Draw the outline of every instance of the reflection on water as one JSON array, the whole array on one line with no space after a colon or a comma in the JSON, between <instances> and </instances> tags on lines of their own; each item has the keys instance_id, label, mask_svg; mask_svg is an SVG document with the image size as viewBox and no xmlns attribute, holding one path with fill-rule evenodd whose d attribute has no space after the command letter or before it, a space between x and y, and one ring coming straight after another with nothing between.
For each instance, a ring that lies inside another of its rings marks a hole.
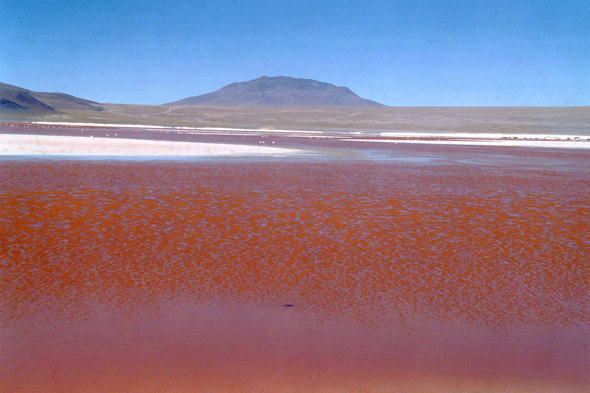
<instances>
[{"instance_id":1,"label":"reflection on water","mask_svg":"<svg viewBox=\"0 0 590 393\"><path fill-rule=\"evenodd\" d=\"M590 389L589 287L590 223L588 170L563 171L559 176L538 170L513 170L507 167L433 166L381 162L297 163L1 161L0 166L0 255L3 273L1 277L0 388L26 390L49 386L53 390L188 390L230 390L239 386L255 391L290 389L359 389L424 391L446 389L482 390L555 389Z\"/></svg>"}]
</instances>

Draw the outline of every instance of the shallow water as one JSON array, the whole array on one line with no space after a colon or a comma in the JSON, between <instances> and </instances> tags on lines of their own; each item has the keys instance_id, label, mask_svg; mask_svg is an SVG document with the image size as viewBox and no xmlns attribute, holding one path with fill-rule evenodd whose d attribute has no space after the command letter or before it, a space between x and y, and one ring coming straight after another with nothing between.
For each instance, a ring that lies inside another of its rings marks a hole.
<instances>
[{"instance_id":1,"label":"shallow water","mask_svg":"<svg viewBox=\"0 0 590 393\"><path fill-rule=\"evenodd\" d=\"M453 165L386 161L283 162L279 161L203 162L0 160L0 257L3 273L0 279L0 390L101 391L124 390L279 391L283 390L466 391L584 391L590 389L590 287L590 240L590 165L562 154L534 159L565 162L559 172L519 157L472 165L448 158ZM505 165L517 161L522 166Z\"/></svg>"}]
</instances>

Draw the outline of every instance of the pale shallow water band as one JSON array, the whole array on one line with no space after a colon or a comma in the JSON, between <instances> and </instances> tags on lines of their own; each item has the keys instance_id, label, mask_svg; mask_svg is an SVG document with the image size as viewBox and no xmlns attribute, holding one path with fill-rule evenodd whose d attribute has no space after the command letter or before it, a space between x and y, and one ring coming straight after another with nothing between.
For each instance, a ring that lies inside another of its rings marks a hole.
<instances>
[{"instance_id":1,"label":"pale shallow water band","mask_svg":"<svg viewBox=\"0 0 590 393\"><path fill-rule=\"evenodd\" d=\"M285 155L300 154L305 151L298 149L230 144L198 143L188 142L160 141L85 137L56 136L22 135L5 134L0 136L0 155L86 155L109 156L227 156L250 155Z\"/></svg>"}]
</instances>

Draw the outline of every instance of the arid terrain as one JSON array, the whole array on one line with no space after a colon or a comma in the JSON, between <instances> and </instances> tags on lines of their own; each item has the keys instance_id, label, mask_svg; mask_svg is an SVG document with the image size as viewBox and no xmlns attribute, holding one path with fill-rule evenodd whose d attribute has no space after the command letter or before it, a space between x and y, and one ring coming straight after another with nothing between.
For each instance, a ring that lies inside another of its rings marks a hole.
<instances>
[{"instance_id":1,"label":"arid terrain","mask_svg":"<svg viewBox=\"0 0 590 393\"><path fill-rule=\"evenodd\" d=\"M346 88L315 81L289 78L260 78L249 82L232 84L214 92L165 105L142 105L98 103L61 93L41 93L6 84L0 84L0 122L16 121L21 122L70 122L200 127L216 127L303 130L331 130L464 132L475 133L520 133L582 135L590 136L590 107L404 107L370 106L372 101L362 99ZM298 106L291 104L308 100L311 106ZM292 103L287 106L280 106L281 102Z\"/></svg>"},{"instance_id":2,"label":"arid terrain","mask_svg":"<svg viewBox=\"0 0 590 393\"><path fill-rule=\"evenodd\" d=\"M22 114L0 115L0 119L22 121L57 121L178 126L234 127L287 129L296 130L386 130L468 132L533 133L549 133L583 135L590 135L590 107L535 108L531 107L516 108L486 107L480 108L458 107L379 107L357 108L315 107L213 107L101 104L105 111L62 110L63 114L49 114L32 117Z\"/></svg>"}]
</instances>

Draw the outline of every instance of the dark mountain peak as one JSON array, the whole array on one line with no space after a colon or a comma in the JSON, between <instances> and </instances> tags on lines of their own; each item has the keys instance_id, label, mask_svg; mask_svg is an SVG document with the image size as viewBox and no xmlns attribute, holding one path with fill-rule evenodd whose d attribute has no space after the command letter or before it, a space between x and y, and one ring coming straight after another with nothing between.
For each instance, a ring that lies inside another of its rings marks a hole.
<instances>
[{"instance_id":1,"label":"dark mountain peak","mask_svg":"<svg viewBox=\"0 0 590 393\"><path fill-rule=\"evenodd\" d=\"M257 79L247 82L240 83L246 86L258 87L262 90L276 89L281 88L299 90L325 90L332 89L346 91L352 93L347 87L338 87L334 85L310 79L304 79L282 76L272 77L264 76Z\"/></svg>"},{"instance_id":2,"label":"dark mountain peak","mask_svg":"<svg viewBox=\"0 0 590 393\"><path fill-rule=\"evenodd\" d=\"M346 87L339 87L335 85L314 80L280 76L273 77L263 76L250 81L232 83L214 92L188 98L167 104L168 105L232 106L269 106L273 105L296 106L347 106L351 107L368 106L382 106L378 103L361 98Z\"/></svg>"},{"instance_id":3,"label":"dark mountain peak","mask_svg":"<svg viewBox=\"0 0 590 393\"><path fill-rule=\"evenodd\" d=\"M13 111L19 111L26 110L26 108L14 102L4 98L0 99L0 110L3 109Z\"/></svg>"}]
</instances>

